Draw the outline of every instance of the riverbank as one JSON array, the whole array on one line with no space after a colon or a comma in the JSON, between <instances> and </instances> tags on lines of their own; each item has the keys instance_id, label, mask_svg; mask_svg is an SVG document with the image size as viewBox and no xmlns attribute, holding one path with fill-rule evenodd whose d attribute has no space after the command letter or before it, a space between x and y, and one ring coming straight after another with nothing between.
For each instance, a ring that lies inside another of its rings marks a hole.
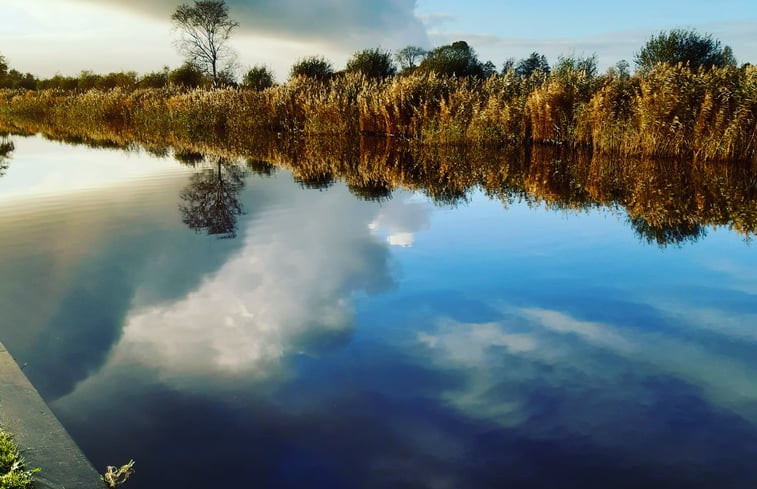
<instances>
[{"instance_id":1,"label":"riverbank","mask_svg":"<svg viewBox=\"0 0 757 489\"><path fill-rule=\"evenodd\" d=\"M0 428L12 433L27 467L40 468L39 472L34 475L34 487L38 489L91 489L103 486L100 476L28 380L5 347L0 342Z\"/></svg>"},{"instance_id":2,"label":"riverbank","mask_svg":"<svg viewBox=\"0 0 757 489\"><path fill-rule=\"evenodd\" d=\"M757 142L757 67L749 66L691 70L685 66L660 65L643 75L591 75L575 67L549 75L538 73L525 79L510 72L483 80L426 75L399 76L382 80L369 79L357 74L347 74L325 81L301 78L260 91L235 89L187 91L175 88L73 92L57 90L26 91L0 90L0 117L77 128L82 132L97 133L104 128L191 139L213 133L229 139L248 139L257 135L381 135L428 144L477 144L514 146L535 143L589 147L598 153L658 157L689 157L699 160L755 160Z\"/></svg>"}]
</instances>

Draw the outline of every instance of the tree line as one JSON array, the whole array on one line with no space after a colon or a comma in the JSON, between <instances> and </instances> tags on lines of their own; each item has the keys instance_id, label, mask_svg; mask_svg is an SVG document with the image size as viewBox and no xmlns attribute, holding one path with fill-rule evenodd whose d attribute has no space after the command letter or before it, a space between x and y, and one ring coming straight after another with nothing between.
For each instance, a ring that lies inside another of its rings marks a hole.
<instances>
[{"instance_id":1,"label":"tree line","mask_svg":"<svg viewBox=\"0 0 757 489\"><path fill-rule=\"evenodd\" d=\"M757 66L737 66L732 50L709 35L690 30L675 29L652 36L635 57L636 73L630 74L630 63L620 62L599 76L595 57L561 56L553 67L539 52L520 60L507 60L499 71L492 63L482 62L467 42L459 41L427 51L411 46L392 53L379 49L359 50L338 73L327 59L317 56L300 59L291 69L289 82L275 86L271 71L260 66L248 70L241 82L247 89L187 90L183 87L222 87L235 81L223 78L232 75L233 53L216 40L204 60L189 56L183 67L138 77L134 74L93 75L89 71L70 81L72 90L0 91L0 119L38 121L95 132L106 126L159 135L187 133L194 137L233 138L235 134L349 135L381 135L429 144L523 145L532 143L591 147L599 153L667 157L693 157L699 160L756 160L757 149ZM114 86L138 89L106 90ZM10 73L5 62L2 75Z\"/></svg>"},{"instance_id":2,"label":"tree line","mask_svg":"<svg viewBox=\"0 0 757 489\"><path fill-rule=\"evenodd\" d=\"M174 86L190 88L235 87L262 90L275 85L274 73L267 66L257 65L248 69L238 78L238 56L229 45L231 34L240 25L231 18L225 0L206 0L178 6L171 18L178 37L176 46L185 59L184 64L174 69L165 67L160 71L139 75L134 71L103 74L84 71L77 76L56 75L49 78L39 78L30 73L22 73L9 67L5 58L0 54L0 88L29 89L57 89L83 91L92 89L107 90L114 88L130 89ZM597 74L597 57L559 57L556 67L551 67L544 55L536 52L520 60L510 58L499 68L491 61L481 61L476 52L466 41L461 40L427 50L418 46L408 46L393 53L379 48L367 49L355 52L342 70L337 71L331 61L321 56L315 55L298 60L290 69L289 80L302 77L323 81L349 73L358 73L368 78L376 79L417 74L485 79L496 74L505 74L511 71L519 77L548 76L554 71L577 68L592 77ZM737 66L732 49L711 36L692 29L673 29L652 36L634 57L637 74L644 75L660 64L685 65L692 70ZM624 59L608 70L608 74L630 76L630 64Z\"/></svg>"}]
</instances>

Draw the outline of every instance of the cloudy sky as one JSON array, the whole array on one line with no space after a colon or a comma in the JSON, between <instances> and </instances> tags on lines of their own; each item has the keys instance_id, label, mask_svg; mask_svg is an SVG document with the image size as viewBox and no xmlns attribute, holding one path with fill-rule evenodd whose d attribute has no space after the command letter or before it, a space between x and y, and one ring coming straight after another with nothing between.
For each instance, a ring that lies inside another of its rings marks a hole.
<instances>
[{"instance_id":1,"label":"cloudy sky","mask_svg":"<svg viewBox=\"0 0 757 489\"><path fill-rule=\"evenodd\" d=\"M378 46L392 50L411 44L430 47L460 39L468 40L485 60L491 60L499 66L505 59L524 57L535 50L545 54L553 63L559 54L598 54L602 69L622 59L632 59L634 53L653 32L676 27L691 27L711 33L733 48L739 62L757 62L757 3L752 0L725 0L720 2L683 0L638 0L632 5L591 0L526 2L471 0L465 2L443 0L229 0L232 16L241 23L233 41L242 67L263 63L273 68L281 81L285 79L291 64L299 58L313 54L324 54L341 67L352 51ZM101 72L126 69L145 72L179 64L181 59L173 46L169 16L181 0L1 0L3 14L0 20L0 51L16 69L46 76L56 73L73 74L85 69Z\"/></svg>"}]
</instances>

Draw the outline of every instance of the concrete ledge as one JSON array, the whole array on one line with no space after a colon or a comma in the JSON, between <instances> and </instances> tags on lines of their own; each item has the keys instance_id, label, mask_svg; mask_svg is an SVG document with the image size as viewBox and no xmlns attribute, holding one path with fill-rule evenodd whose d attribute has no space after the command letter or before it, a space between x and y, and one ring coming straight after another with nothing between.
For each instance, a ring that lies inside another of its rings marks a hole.
<instances>
[{"instance_id":1,"label":"concrete ledge","mask_svg":"<svg viewBox=\"0 0 757 489\"><path fill-rule=\"evenodd\" d=\"M0 342L0 426L13 435L26 462L27 468L40 467L42 472L35 474L35 487L41 489L98 489L104 487L99 475L32 385L4 346Z\"/></svg>"}]
</instances>

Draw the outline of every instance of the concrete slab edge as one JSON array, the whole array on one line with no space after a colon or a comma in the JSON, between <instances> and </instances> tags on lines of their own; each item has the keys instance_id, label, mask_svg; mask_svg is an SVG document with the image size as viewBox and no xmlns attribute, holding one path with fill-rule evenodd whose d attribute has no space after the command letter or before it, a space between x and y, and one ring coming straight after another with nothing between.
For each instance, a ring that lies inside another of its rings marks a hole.
<instances>
[{"instance_id":1,"label":"concrete slab edge","mask_svg":"<svg viewBox=\"0 0 757 489\"><path fill-rule=\"evenodd\" d=\"M98 473L27 378L5 347L0 342L0 427L13 435L26 462L27 468L39 467L42 471L35 475L35 488L40 489L99 489L105 487Z\"/></svg>"}]
</instances>

